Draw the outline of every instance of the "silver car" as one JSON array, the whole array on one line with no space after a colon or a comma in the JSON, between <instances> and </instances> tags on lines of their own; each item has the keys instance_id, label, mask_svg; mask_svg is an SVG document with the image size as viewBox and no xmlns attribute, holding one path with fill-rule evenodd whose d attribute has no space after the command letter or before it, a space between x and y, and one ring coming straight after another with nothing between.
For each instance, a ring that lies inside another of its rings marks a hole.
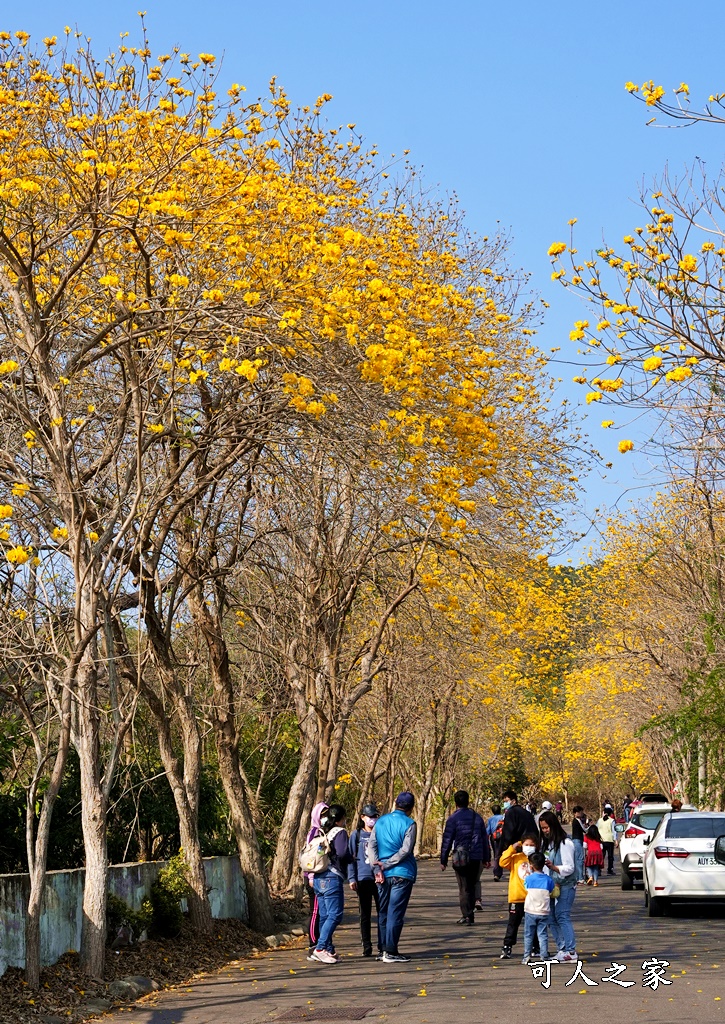
<instances>
[{"instance_id":1,"label":"silver car","mask_svg":"<svg viewBox=\"0 0 725 1024\"><path fill-rule=\"evenodd\" d=\"M619 838L619 854L621 865L621 888L626 891L631 890L635 884L643 881L643 860L646 849L645 839L651 837L665 814L671 811L671 803L646 803L636 809L621 833L617 827ZM687 804L683 806L683 811L697 811L694 806Z\"/></svg>"}]
</instances>

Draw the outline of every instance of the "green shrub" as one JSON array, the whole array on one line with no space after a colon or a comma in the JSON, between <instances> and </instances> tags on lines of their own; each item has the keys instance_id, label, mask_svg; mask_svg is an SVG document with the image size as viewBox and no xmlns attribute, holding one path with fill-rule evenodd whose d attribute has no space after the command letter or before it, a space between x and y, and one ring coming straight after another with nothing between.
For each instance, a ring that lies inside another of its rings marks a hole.
<instances>
[{"instance_id":1,"label":"green shrub","mask_svg":"<svg viewBox=\"0 0 725 1024\"><path fill-rule=\"evenodd\" d=\"M150 894L151 929L155 935L164 938L174 938L180 933L183 922L183 916L180 905L180 900L188 896L190 889L186 873L186 864L182 851L170 860L167 867L162 869L157 880L152 884Z\"/></svg>"},{"instance_id":2,"label":"green shrub","mask_svg":"<svg viewBox=\"0 0 725 1024\"><path fill-rule=\"evenodd\" d=\"M138 940L143 931L149 928L152 916L149 901L145 901L141 910L135 912L124 900L109 892L107 896L107 936L109 944L114 942L120 928L127 923L133 930L134 940Z\"/></svg>"}]
</instances>

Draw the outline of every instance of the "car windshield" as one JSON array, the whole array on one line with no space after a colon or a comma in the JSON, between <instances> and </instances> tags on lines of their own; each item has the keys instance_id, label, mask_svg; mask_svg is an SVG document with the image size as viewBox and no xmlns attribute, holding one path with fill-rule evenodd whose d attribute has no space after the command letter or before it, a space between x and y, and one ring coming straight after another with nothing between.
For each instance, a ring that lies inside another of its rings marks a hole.
<instances>
[{"instance_id":1,"label":"car windshield","mask_svg":"<svg viewBox=\"0 0 725 1024\"><path fill-rule=\"evenodd\" d=\"M675 816L667 823L666 838L701 838L712 839L725 834L725 818L682 818Z\"/></svg>"},{"instance_id":2,"label":"car windshield","mask_svg":"<svg viewBox=\"0 0 725 1024\"><path fill-rule=\"evenodd\" d=\"M633 817L632 824L648 830L654 830L657 826L666 812L664 810L657 812L643 812Z\"/></svg>"}]
</instances>

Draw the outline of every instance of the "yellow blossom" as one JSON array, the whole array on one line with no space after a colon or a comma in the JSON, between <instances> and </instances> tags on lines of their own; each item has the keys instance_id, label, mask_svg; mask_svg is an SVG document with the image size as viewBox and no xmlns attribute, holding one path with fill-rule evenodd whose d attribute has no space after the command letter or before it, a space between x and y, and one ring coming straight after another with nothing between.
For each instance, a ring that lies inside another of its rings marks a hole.
<instances>
[{"instance_id":1,"label":"yellow blossom","mask_svg":"<svg viewBox=\"0 0 725 1024\"><path fill-rule=\"evenodd\" d=\"M619 442L618 447L619 452L623 454L628 452L632 450L634 446L632 440L623 440Z\"/></svg>"},{"instance_id":2,"label":"yellow blossom","mask_svg":"<svg viewBox=\"0 0 725 1024\"><path fill-rule=\"evenodd\" d=\"M612 426L613 426L614 422L613 420L603 420L601 423L601 427L606 429Z\"/></svg>"},{"instance_id":3,"label":"yellow blossom","mask_svg":"<svg viewBox=\"0 0 725 1024\"><path fill-rule=\"evenodd\" d=\"M19 368L19 364L15 360L9 359L0 363L0 375L7 374L12 372Z\"/></svg>"},{"instance_id":4,"label":"yellow blossom","mask_svg":"<svg viewBox=\"0 0 725 1024\"><path fill-rule=\"evenodd\" d=\"M6 552L6 560L12 564L21 565L27 562L30 556L27 550L21 546L17 546L10 549Z\"/></svg>"},{"instance_id":5,"label":"yellow blossom","mask_svg":"<svg viewBox=\"0 0 725 1024\"><path fill-rule=\"evenodd\" d=\"M665 89L661 86L656 86L652 80L642 85L642 95L647 105L652 106L656 104L665 94Z\"/></svg>"},{"instance_id":6,"label":"yellow blossom","mask_svg":"<svg viewBox=\"0 0 725 1024\"><path fill-rule=\"evenodd\" d=\"M666 373L666 379L667 381L679 383L684 381L692 375L692 371L689 366L679 366Z\"/></svg>"},{"instance_id":7,"label":"yellow blossom","mask_svg":"<svg viewBox=\"0 0 725 1024\"><path fill-rule=\"evenodd\" d=\"M13 506L10 504L2 504L0 507L0 519L7 519L12 517L13 513Z\"/></svg>"},{"instance_id":8,"label":"yellow blossom","mask_svg":"<svg viewBox=\"0 0 725 1024\"><path fill-rule=\"evenodd\" d=\"M56 540L60 540L67 539L68 535L68 531L66 527L55 527L52 531L52 537Z\"/></svg>"},{"instance_id":9,"label":"yellow blossom","mask_svg":"<svg viewBox=\"0 0 725 1024\"><path fill-rule=\"evenodd\" d=\"M247 379L248 381L253 382L258 378L258 369L253 362L247 359L244 359L236 366L234 372Z\"/></svg>"},{"instance_id":10,"label":"yellow blossom","mask_svg":"<svg viewBox=\"0 0 725 1024\"><path fill-rule=\"evenodd\" d=\"M643 361L643 369L647 372L656 372L662 365L663 361L661 357L657 356L651 356Z\"/></svg>"},{"instance_id":11,"label":"yellow blossom","mask_svg":"<svg viewBox=\"0 0 725 1024\"><path fill-rule=\"evenodd\" d=\"M557 257L565 251L567 247L565 243L561 242L553 242L550 246L546 254L552 257Z\"/></svg>"},{"instance_id":12,"label":"yellow blossom","mask_svg":"<svg viewBox=\"0 0 725 1024\"><path fill-rule=\"evenodd\" d=\"M16 497L23 498L28 492L30 488L30 485L24 482L17 482L12 485L11 491L12 495Z\"/></svg>"}]
</instances>

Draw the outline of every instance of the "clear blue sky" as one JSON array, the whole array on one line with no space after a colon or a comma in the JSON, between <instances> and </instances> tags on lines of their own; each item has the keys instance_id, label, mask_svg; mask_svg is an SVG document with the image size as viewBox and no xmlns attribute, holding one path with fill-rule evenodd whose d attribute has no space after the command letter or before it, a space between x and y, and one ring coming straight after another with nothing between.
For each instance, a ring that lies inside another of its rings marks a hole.
<instances>
[{"instance_id":1,"label":"clear blue sky","mask_svg":"<svg viewBox=\"0 0 725 1024\"><path fill-rule=\"evenodd\" d=\"M552 305L538 342L545 350L561 344L561 356L575 359L576 347L567 340L571 322L582 315L581 302L550 281L549 243L566 237L568 218L578 217L577 241L580 254L598 245L604 237L617 240L640 221L634 203L642 180L648 182L669 163L671 170L683 169L698 154L715 171L722 159L718 129L660 130L646 127L649 111L624 92L624 81L653 79L670 89L688 81L694 103L723 88L722 51L725 6L717 2L661 0L656 6L619 0L587 5L567 0L555 4L532 0L509 3L463 0L450 3L369 0L365 4L278 2L273 4L187 0L150 0L144 7L154 52L163 53L176 43L185 51L224 54L224 76L246 85L251 96L264 93L268 80L276 75L294 103L305 104L325 91L334 94L329 117L336 122L354 121L367 140L376 142L384 153L408 149L429 183L457 193L473 230L491 234L498 225L512 234L515 262L532 274L532 285ZM83 0L37 0L23 12L3 13L3 29L23 28L36 36L61 34L64 25L78 26L101 52L114 46L121 31L137 32L139 4L118 0L105 4ZM615 450L619 438L642 436L647 424L628 426L617 411L618 432L600 430L604 409L595 406L587 424L592 441L615 466L604 480L596 470L585 483L587 509L641 494L660 477L636 451L623 457ZM552 366L568 382L575 373L575 366ZM562 391L580 400L581 390L563 385Z\"/></svg>"}]
</instances>

